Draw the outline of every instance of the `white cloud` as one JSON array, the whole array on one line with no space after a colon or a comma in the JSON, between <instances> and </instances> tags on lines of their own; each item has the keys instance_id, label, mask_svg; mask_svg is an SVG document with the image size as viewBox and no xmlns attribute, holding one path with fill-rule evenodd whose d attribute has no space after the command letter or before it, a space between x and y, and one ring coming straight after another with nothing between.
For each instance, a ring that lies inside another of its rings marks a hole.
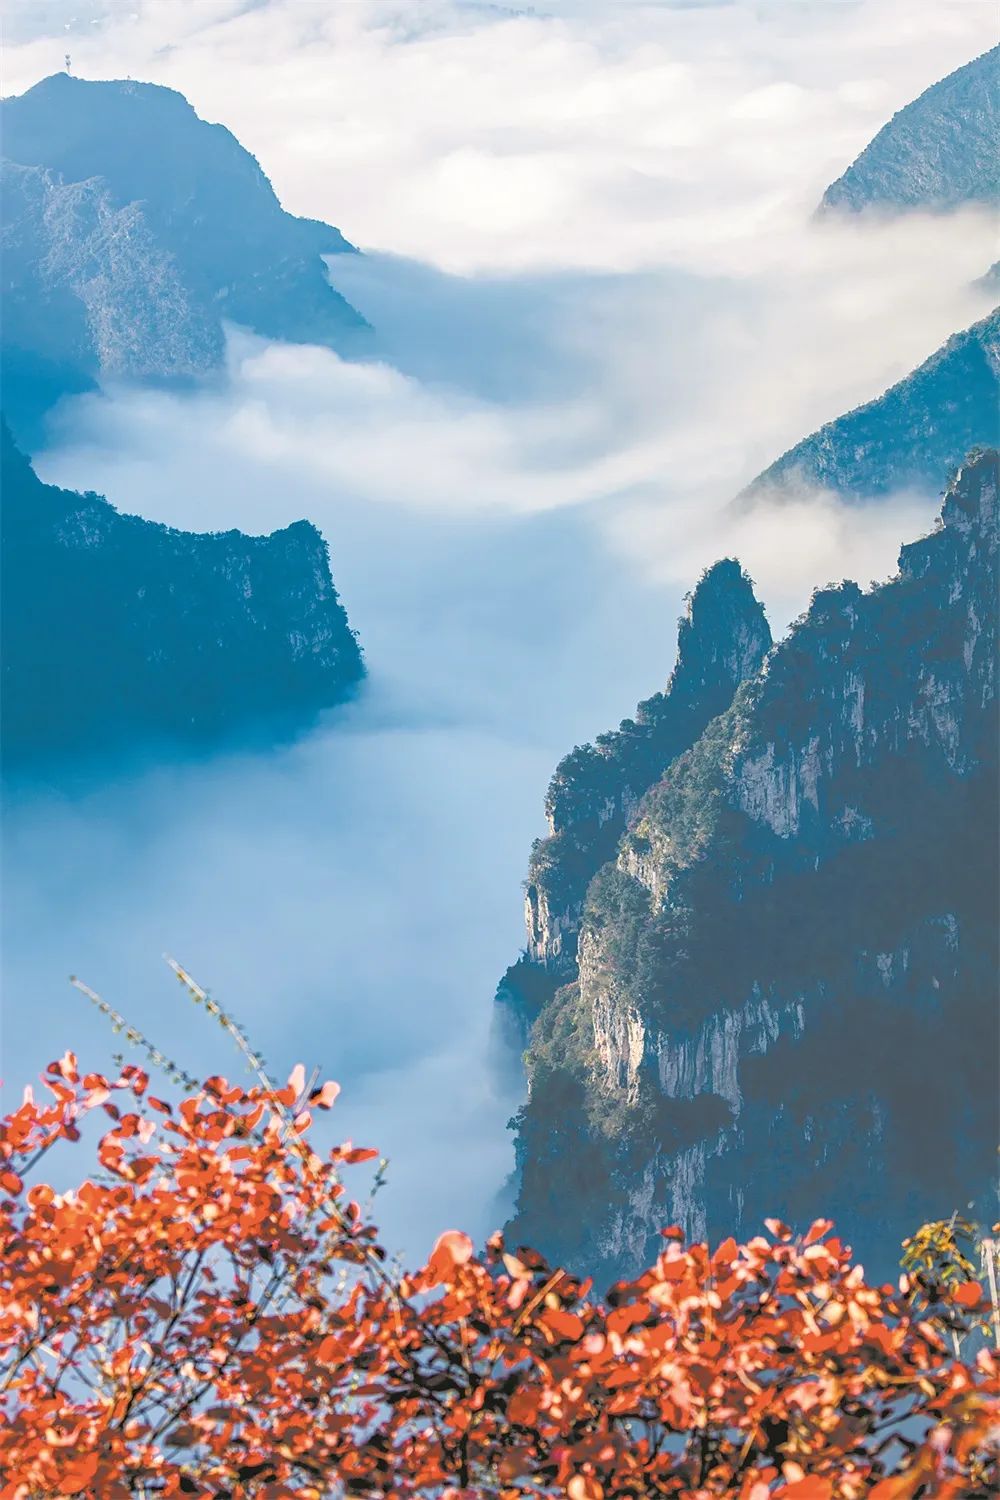
<instances>
[{"instance_id":1,"label":"white cloud","mask_svg":"<svg viewBox=\"0 0 1000 1500\"><path fill-rule=\"evenodd\" d=\"M376 324L384 350L382 362L350 363L322 349L269 345L239 333L231 339L228 383L189 395L121 389L69 405L54 450L39 457L40 472L52 482L94 488L124 507L185 527L269 529L308 512L337 546L341 503L378 502L455 519L483 513L526 515L566 507L587 507L589 525L654 577L681 591L716 555L741 550L759 556L773 534L763 517L736 530L727 506L735 493L776 456L823 421L883 391L989 305L972 280L991 252L993 226L987 214L915 217L893 224L809 225L763 242L740 276L698 275L666 268L648 273L455 277L384 257L333 259L333 278ZM852 509L832 525L837 506L828 498L829 524L811 528L819 550L788 552L781 573L782 609L792 592L807 598L819 562L825 574L884 572L888 526L885 509ZM763 587L775 570L758 567ZM670 540L682 525L686 546Z\"/></svg>"},{"instance_id":2,"label":"white cloud","mask_svg":"<svg viewBox=\"0 0 1000 1500\"><path fill-rule=\"evenodd\" d=\"M762 231L796 222L890 114L932 81L995 41L993 8L979 0L857 0L777 0L765 7L744 3L715 6L568 3L527 7L357 0L334 7L293 0L248 5L237 0L94 0L37 10L36 0L13 0L5 69L7 90L14 93L60 66L68 45L76 72L89 77L136 76L182 89L206 119L221 120L261 159L290 209L331 219L364 246L403 253L457 270L580 266L625 269L670 262L737 269Z\"/></svg>"}]
</instances>

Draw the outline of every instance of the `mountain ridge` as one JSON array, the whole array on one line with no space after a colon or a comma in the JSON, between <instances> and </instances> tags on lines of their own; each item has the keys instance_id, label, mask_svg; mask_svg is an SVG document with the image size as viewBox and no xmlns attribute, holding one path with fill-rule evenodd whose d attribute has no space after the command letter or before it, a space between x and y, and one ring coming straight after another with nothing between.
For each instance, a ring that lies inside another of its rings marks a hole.
<instances>
[{"instance_id":1,"label":"mountain ridge","mask_svg":"<svg viewBox=\"0 0 1000 1500\"><path fill-rule=\"evenodd\" d=\"M876 210L894 212L916 209L943 211L973 202L1000 203L1000 45L975 58L933 84L891 117L839 178L827 188L821 201L819 213Z\"/></svg>"},{"instance_id":2,"label":"mountain ridge","mask_svg":"<svg viewBox=\"0 0 1000 1500\"><path fill-rule=\"evenodd\" d=\"M322 255L358 253L335 227L286 214L261 166L226 127L203 121L180 92L130 80L94 81L55 73L22 95L1 101L3 220L0 237L5 269L5 313L2 351L9 420L30 446L38 438L44 413L58 396L92 388L105 376L143 380L188 380L222 367L225 321L245 326L264 337L326 345L347 354L363 346L369 325L331 285Z\"/></svg>"},{"instance_id":3,"label":"mountain ridge","mask_svg":"<svg viewBox=\"0 0 1000 1500\"><path fill-rule=\"evenodd\" d=\"M578 746L557 765L544 802L549 835L533 844L525 886L526 951L506 972L497 990L497 1032L500 1040L523 1048L536 1015L560 984L575 977L577 936L588 884L612 853L643 796L680 752L690 747L712 719L729 706L740 683L758 669L772 641L764 610L754 596L752 583L734 559L723 559L706 570L686 600L686 611L679 621L677 657L665 689L639 704L634 716L590 745Z\"/></svg>"},{"instance_id":4,"label":"mountain ridge","mask_svg":"<svg viewBox=\"0 0 1000 1500\"><path fill-rule=\"evenodd\" d=\"M770 1212L800 1225L828 1213L865 1256L888 1271L901 1235L982 1193L994 1172L995 1124L989 1058L997 1018L995 961L997 726L996 655L998 457L994 450L972 456L948 487L937 531L903 548L897 577L865 593L852 583L815 591L811 606L721 713L645 795L613 855L589 883L580 924L577 973L545 999L533 1024L527 1051L528 1101L516 1119L519 1197L510 1235L604 1278L627 1275L647 1256L662 1224L679 1223L692 1238L741 1233Z\"/></svg>"},{"instance_id":5,"label":"mountain ridge","mask_svg":"<svg viewBox=\"0 0 1000 1500\"><path fill-rule=\"evenodd\" d=\"M993 445L1000 441L1000 311L998 307L967 329L953 335L921 365L881 395L828 422L789 449L744 488L734 503L741 505L763 498L778 499L804 489L825 489L852 503L906 489L940 492L942 476L954 470L964 455L979 445Z\"/></svg>"},{"instance_id":6,"label":"mountain ridge","mask_svg":"<svg viewBox=\"0 0 1000 1500\"><path fill-rule=\"evenodd\" d=\"M349 698L364 674L361 652L331 578L327 546L313 524L303 520L264 537L237 532L192 534L118 512L105 498L44 485L1 421L3 504L0 514L0 631L4 641L0 725L5 772L36 773L100 758L132 756L155 746L210 748L264 735L270 740L294 734L314 722L319 712Z\"/></svg>"}]
</instances>

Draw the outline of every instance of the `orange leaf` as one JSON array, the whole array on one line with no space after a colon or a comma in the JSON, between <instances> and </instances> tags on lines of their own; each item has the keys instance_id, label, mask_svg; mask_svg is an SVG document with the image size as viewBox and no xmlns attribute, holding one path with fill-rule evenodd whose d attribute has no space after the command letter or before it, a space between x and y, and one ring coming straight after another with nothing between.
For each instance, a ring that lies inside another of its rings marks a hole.
<instances>
[{"instance_id":1,"label":"orange leaf","mask_svg":"<svg viewBox=\"0 0 1000 1500\"><path fill-rule=\"evenodd\" d=\"M833 1221L826 1219L816 1219L810 1227L804 1238L804 1245L809 1246L821 1239L833 1226Z\"/></svg>"},{"instance_id":2,"label":"orange leaf","mask_svg":"<svg viewBox=\"0 0 1000 1500\"><path fill-rule=\"evenodd\" d=\"M340 1085L332 1081L327 1081L318 1089L314 1090L310 1096L309 1103L324 1109L330 1109L340 1093Z\"/></svg>"},{"instance_id":3,"label":"orange leaf","mask_svg":"<svg viewBox=\"0 0 1000 1500\"><path fill-rule=\"evenodd\" d=\"M78 1494L88 1489L98 1469L98 1455L92 1454L74 1462L59 1480L57 1487L57 1493L67 1495Z\"/></svg>"},{"instance_id":4,"label":"orange leaf","mask_svg":"<svg viewBox=\"0 0 1000 1500\"><path fill-rule=\"evenodd\" d=\"M292 1092L294 1099L298 1099L304 1089L306 1077L304 1067L300 1062L293 1067L287 1081L287 1086Z\"/></svg>"},{"instance_id":5,"label":"orange leaf","mask_svg":"<svg viewBox=\"0 0 1000 1500\"><path fill-rule=\"evenodd\" d=\"M473 1243L469 1236L459 1231L452 1230L442 1233L436 1242L431 1257L432 1262L440 1260L455 1266L466 1263L472 1258L474 1251Z\"/></svg>"},{"instance_id":6,"label":"orange leaf","mask_svg":"<svg viewBox=\"0 0 1000 1500\"><path fill-rule=\"evenodd\" d=\"M575 1314L557 1309L547 1309L539 1320L542 1324L553 1332L558 1338L576 1341L583 1335L585 1326L583 1320Z\"/></svg>"},{"instance_id":7,"label":"orange leaf","mask_svg":"<svg viewBox=\"0 0 1000 1500\"><path fill-rule=\"evenodd\" d=\"M832 1500L834 1492L832 1481L825 1478L808 1476L781 1487L776 1493L776 1498L794 1497L794 1500Z\"/></svg>"},{"instance_id":8,"label":"orange leaf","mask_svg":"<svg viewBox=\"0 0 1000 1500\"><path fill-rule=\"evenodd\" d=\"M446 1231L437 1240L427 1264L427 1270L436 1283L449 1281L457 1268L471 1259L474 1252L473 1243L467 1235L458 1231Z\"/></svg>"},{"instance_id":9,"label":"orange leaf","mask_svg":"<svg viewBox=\"0 0 1000 1500\"><path fill-rule=\"evenodd\" d=\"M926 1477L925 1467L921 1464L908 1473L900 1476L886 1478L875 1485L870 1494L869 1500L910 1500L923 1487Z\"/></svg>"},{"instance_id":10,"label":"orange leaf","mask_svg":"<svg viewBox=\"0 0 1000 1500\"><path fill-rule=\"evenodd\" d=\"M603 1500L604 1486L593 1476L581 1474L575 1474L569 1480L567 1486L567 1495L570 1500Z\"/></svg>"}]
</instances>

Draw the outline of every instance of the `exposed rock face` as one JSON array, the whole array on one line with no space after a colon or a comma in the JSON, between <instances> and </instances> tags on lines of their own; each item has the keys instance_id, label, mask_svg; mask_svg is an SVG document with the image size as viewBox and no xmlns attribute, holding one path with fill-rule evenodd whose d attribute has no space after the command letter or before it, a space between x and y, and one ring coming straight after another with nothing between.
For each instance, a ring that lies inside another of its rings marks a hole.
<instances>
[{"instance_id":1,"label":"exposed rock face","mask_svg":"<svg viewBox=\"0 0 1000 1500\"><path fill-rule=\"evenodd\" d=\"M875 497L907 488L940 490L941 476L954 471L966 453L980 445L994 445L1000 438L1000 309L971 327L951 338L922 365L880 397L823 426L773 463L739 497L742 502L794 493L803 488L830 490L848 501Z\"/></svg>"},{"instance_id":2,"label":"exposed rock face","mask_svg":"<svg viewBox=\"0 0 1000 1500\"><path fill-rule=\"evenodd\" d=\"M969 202L1000 203L1000 46L980 56L933 85L891 119L841 177L827 189L821 208L852 212L871 208L904 209L951 209Z\"/></svg>"},{"instance_id":3,"label":"exposed rock face","mask_svg":"<svg viewBox=\"0 0 1000 1500\"><path fill-rule=\"evenodd\" d=\"M809 609L720 715L643 797L611 859L588 885L579 932L577 976L546 1002L534 1026L528 1055L529 1099L519 1119L520 1198L513 1233L546 1252L610 1277L645 1265L661 1226L678 1222L692 1235L750 1232L769 1213L799 1224L830 1214L877 1270L891 1271L900 1237L925 1217L946 1215L985 1193L995 1166L997 1024L997 453L970 458L947 491L938 530L901 550L898 576L867 593L852 584L816 592Z\"/></svg>"},{"instance_id":4,"label":"exposed rock face","mask_svg":"<svg viewBox=\"0 0 1000 1500\"><path fill-rule=\"evenodd\" d=\"M18 432L27 431L47 403L64 393L86 388L103 375L166 379L198 375L221 363L224 318L269 337L348 348L366 324L357 312L329 286L322 255L353 250L337 228L285 214L262 168L224 127L201 121L181 94L167 88L128 81L93 82L58 73L0 106L3 138L3 215L5 404Z\"/></svg>"},{"instance_id":5,"label":"exposed rock face","mask_svg":"<svg viewBox=\"0 0 1000 1500\"><path fill-rule=\"evenodd\" d=\"M533 847L526 884L527 951L502 979L497 1001L512 1010L516 1024L504 1023L505 1033L525 1037L532 1018L559 984L575 977L578 933L586 891L593 876L614 853L619 840L647 790L681 751L689 747L711 720L728 707L739 684L757 671L772 642L766 617L738 563L725 559L707 571L688 600L687 614L680 620L677 662L665 690L638 705L635 718L623 721L618 731L600 736L595 744L578 747L559 764L547 792L545 809L550 835Z\"/></svg>"},{"instance_id":6,"label":"exposed rock face","mask_svg":"<svg viewBox=\"0 0 1000 1500\"><path fill-rule=\"evenodd\" d=\"M195 375L211 370L223 356L223 332L217 318L208 319L195 303L170 252L158 245L139 201L119 206L102 177L67 183L48 169L4 162L0 179L5 282L10 289L5 302L5 343L57 361L65 359L84 370L115 376Z\"/></svg>"},{"instance_id":7,"label":"exposed rock face","mask_svg":"<svg viewBox=\"0 0 1000 1500\"><path fill-rule=\"evenodd\" d=\"M326 545L314 527L302 521L269 536L186 533L118 512L103 497L58 489L40 482L2 424L0 631L3 642L0 722L5 769L35 771L44 766L126 754L145 744L200 745L258 734L273 738L308 725L321 709L343 700L363 674L362 656L332 582Z\"/></svg>"}]
</instances>

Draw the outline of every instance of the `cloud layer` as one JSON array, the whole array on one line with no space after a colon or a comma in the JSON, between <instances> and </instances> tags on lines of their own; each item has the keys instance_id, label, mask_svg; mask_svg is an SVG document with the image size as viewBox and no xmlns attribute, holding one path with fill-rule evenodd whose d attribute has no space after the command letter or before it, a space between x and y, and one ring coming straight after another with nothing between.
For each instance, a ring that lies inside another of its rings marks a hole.
<instances>
[{"instance_id":1,"label":"cloud layer","mask_svg":"<svg viewBox=\"0 0 1000 1500\"><path fill-rule=\"evenodd\" d=\"M530 6L439 0L356 0L332 7L301 0L48 0L11 0L5 87L12 93L61 66L67 49L83 77L136 76L182 89L204 117L225 122L262 161L290 210L327 217L359 243L462 270L581 266L620 270L670 262L735 270L777 226L797 222L888 116L931 82L995 42L995 18L984 0L857 0L776 0L764 7L742 0L710 5L621 0L561 0Z\"/></svg>"}]
</instances>

